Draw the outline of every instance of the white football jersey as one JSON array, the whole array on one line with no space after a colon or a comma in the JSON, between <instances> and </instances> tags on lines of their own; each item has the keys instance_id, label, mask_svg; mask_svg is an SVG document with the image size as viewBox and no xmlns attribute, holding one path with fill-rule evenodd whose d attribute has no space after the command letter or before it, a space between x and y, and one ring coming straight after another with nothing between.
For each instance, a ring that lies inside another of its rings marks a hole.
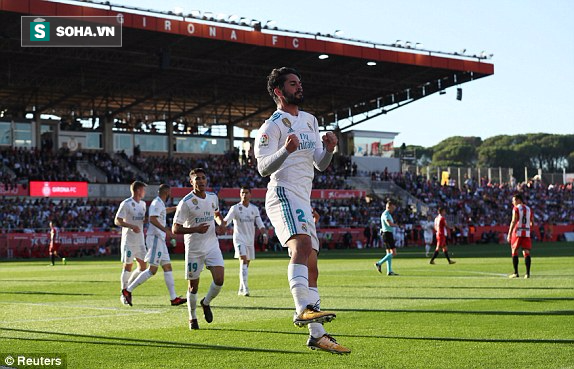
<instances>
[{"instance_id":1,"label":"white football jersey","mask_svg":"<svg viewBox=\"0 0 574 369\"><path fill-rule=\"evenodd\" d=\"M268 188L280 186L291 190L305 198L310 198L314 173L314 151L323 152L323 147L317 121L314 116L301 110L297 117L278 109L259 129L255 142L255 155L257 159L274 154L285 145L287 137L292 134L296 134L299 140L299 147L287 157L279 169L271 174Z\"/></svg>"},{"instance_id":2,"label":"white football jersey","mask_svg":"<svg viewBox=\"0 0 574 369\"><path fill-rule=\"evenodd\" d=\"M202 234L198 233L184 234L184 241L186 253L202 254L206 254L213 248L219 248L219 245L215 230L216 225L214 220L215 212L219 211L218 204L218 198L215 193L207 192L204 199L197 196L191 192L182 199L178 204L174 217L174 223L180 224L187 228L194 227L204 223L208 223L209 227L206 233Z\"/></svg>"},{"instance_id":3,"label":"white football jersey","mask_svg":"<svg viewBox=\"0 0 574 369\"><path fill-rule=\"evenodd\" d=\"M166 208L165 204L159 196L154 199L150 205L149 212L149 217L156 216L160 224L164 227L166 226ZM157 227L150 221L147 233L147 235L153 236L157 236L164 240L165 240L166 233L161 229Z\"/></svg>"},{"instance_id":4,"label":"white football jersey","mask_svg":"<svg viewBox=\"0 0 574 369\"><path fill-rule=\"evenodd\" d=\"M259 229L264 227L259 210L255 205L250 204L246 208L241 202L232 206L224 219L229 225L232 221L234 223L233 240L234 245L250 246L254 245L255 231L255 224Z\"/></svg>"},{"instance_id":5,"label":"white football jersey","mask_svg":"<svg viewBox=\"0 0 574 369\"><path fill-rule=\"evenodd\" d=\"M122 227L122 231L121 244L136 245L144 244L144 222L146 210L146 205L145 201L141 200L137 202L131 197L124 200L120 205L116 214L116 218L121 218L127 223L138 226L140 228L140 232L136 233L131 229L126 227Z\"/></svg>"}]
</instances>

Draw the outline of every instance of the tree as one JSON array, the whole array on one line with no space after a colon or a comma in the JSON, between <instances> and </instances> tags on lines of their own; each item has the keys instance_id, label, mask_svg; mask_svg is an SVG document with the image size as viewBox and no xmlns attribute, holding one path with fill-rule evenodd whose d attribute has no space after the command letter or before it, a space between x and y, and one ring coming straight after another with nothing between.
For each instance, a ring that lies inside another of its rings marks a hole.
<instances>
[{"instance_id":1,"label":"tree","mask_svg":"<svg viewBox=\"0 0 574 369\"><path fill-rule=\"evenodd\" d=\"M474 166L477 162L477 148L481 145L482 141L480 137L469 137L455 136L445 139L433 147L432 164L436 166L446 167L451 166Z\"/></svg>"}]
</instances>

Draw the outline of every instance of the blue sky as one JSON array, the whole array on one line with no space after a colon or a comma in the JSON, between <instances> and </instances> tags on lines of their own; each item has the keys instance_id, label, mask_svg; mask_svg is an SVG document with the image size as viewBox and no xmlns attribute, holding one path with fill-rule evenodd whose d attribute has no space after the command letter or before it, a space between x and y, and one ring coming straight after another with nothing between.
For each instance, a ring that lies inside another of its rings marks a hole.
<instances>
[{"instance_id":1,"label":"blue sky","mask_svg":"<svg viewBox=\"0 0 574 369\"><path fill-rule=\"evenodd\" d=\"M390 44L398 39L422 43L426 49L450 52L466 49L469 54L479 53L483 50L493 54L495 75L462 85L464 98L460 102L455 99L455 88L448 89L446 95L433 95L357 126L356 129L400 132L395 144L411 144L431 146L450 136L479 136L484 139L495 135L543 132L562 134L574 134L574 1L566 0L487 0L387 1L293 0L285 2L252 0L248 1L166 0L111 0L111 4L120 4L165 11L181 8L185 14L195 10L238 15L263 21L274 20L278 28L309 32L332 33L336 30L343 30L345 37Z\"/></svg>"}]
</instances>

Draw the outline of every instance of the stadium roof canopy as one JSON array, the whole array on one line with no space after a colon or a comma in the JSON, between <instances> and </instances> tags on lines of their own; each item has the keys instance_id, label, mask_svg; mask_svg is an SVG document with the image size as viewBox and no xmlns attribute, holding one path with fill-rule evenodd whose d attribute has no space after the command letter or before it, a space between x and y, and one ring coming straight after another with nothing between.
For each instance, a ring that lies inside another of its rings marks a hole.
<instances>
[{"instance_id":1,"label":"stadium roof canopy","mask_svg":"<svg viewBox=\"0 0 574 369\"><path fill-rule=\"evenodd\" d=\"M493 74L494 68L483 56L465 57L454 54L412 49L406 45L387 45L337 38L332 36L270 29L258 22L244 19L235 21L219 20L203 15L179 15L115 6L108 3L30 0L0 0L0 110L4 116L21 117L32 111L63 116L89 117L106 115L125 119L176 120L205 125L230 124L248 129L258 127L276 107L266 91L266 77L272 68L280 66L293 66L303 74L306 101L304 109L316 115L325 128L346 128L442 90ZM21 15L48 16L115 16L123 22L123 44L121 48L69 48L21 47ZM321 54L329 55L326 59L319 59Z\"/></svg>"}]
</instances>

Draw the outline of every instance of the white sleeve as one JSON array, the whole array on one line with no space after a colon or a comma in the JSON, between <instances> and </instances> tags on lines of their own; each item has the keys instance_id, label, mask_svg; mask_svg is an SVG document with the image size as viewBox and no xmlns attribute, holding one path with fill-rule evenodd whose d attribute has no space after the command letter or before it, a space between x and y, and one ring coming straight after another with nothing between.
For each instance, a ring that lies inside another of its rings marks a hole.
<instances>
[{"instance_id":1,"label":"white sleeve","mask_svg":"<svg viewBox=\"0 0 574 369\"><path fill-rule=\"evenodd\" d=\"M256 137L255 156L258 162L258 170L261 176L268 176L279 169L288 156L289 153L284 146L280 148L279 143L281 132L279 128L274 123L265 122L260 129Z\"/></svg>"},{"instance_id":2,"label":"white sleeve","mask_svg":"<svg viewBox=\"0 0 574 369\"><path fill-rule=\"evenodd\" d=\"M188 207L183 200L178 203L174 217L173 223L183 225L189 217Z\"/></svg>"},{"instance_id":3,"label":"white sleeve","mask_svg":"<svg viewBox=\"0 0 574 369\"><path fill-rule=\"evenodd\" d=\"M227 224L228 225L232 224L235 214L235 205L233 205L230 209L229 211L224 218L224 220Z\"/></svg>"},{"instance_id":4,"label":"white sleeve","mask_svg":"<svg viewBox=\"0 0 574 369\"><path fill-rule=\"evenodd\" d=\"M326 170L330 163L334 154L329 152L325 148L322 142L317 120L316 121L316 117L314 121L316 136L316 146L313 157L314 162L314 166L320 171Z\"/></svg>"},{"instance_id":5,"label":"white sleeve","mask_svg":"<svg viewBox=\"0 0 574 369\"><path fill-rule=\"evenodd\" d=\"M158 202L154 201L150 206L149 211L149 217L156 216L160 216L161 214L160 207Z\"/></svg>"},{"instance_id":6,"label":"white sleeve","mask_svg":"<svg viewBox=\"0 0 574 369\"><path fill-rule=\"evenodd\" d=\"M126 201L125 203L125 201L121 203L116 214L116 218L121 218L125 220L127 218L126 209L127 211L127 206L125 206Z\"/></svg>"}]
</instances>

